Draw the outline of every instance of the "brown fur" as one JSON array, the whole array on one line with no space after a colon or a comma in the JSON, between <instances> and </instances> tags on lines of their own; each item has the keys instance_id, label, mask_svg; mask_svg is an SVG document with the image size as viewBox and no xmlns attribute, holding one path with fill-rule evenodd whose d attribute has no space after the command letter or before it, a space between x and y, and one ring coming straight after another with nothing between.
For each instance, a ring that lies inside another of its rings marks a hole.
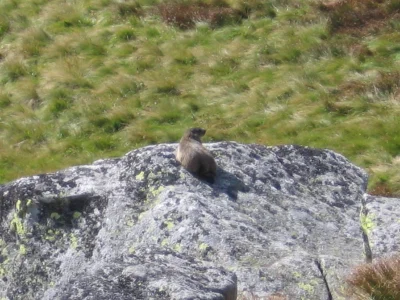
<instances>
[{"instance_id":1,"label":"brown fur","mask_svg":"<svg viewBox=\"0 0 400 300\"><path fill-rule=\"evenodd\" d=\"M182 166L190 172L204 178L209 182L213 183L216 175L216 163L213 157L209 151L202 145L201 141L201 137L205 135L206 130L199 128L192 128L187 130L181 139L176 153L176 159L180 162Z\"/></svg>"}]
</instances>

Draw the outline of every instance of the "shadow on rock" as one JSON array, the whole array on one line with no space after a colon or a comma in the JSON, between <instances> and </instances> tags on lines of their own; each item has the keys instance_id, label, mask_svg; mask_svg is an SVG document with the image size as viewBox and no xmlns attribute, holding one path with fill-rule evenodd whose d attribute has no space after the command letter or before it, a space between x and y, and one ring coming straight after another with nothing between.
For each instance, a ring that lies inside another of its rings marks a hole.
<instances>
[{"instance_id":1,"label":"shadow on rock","mask_svg":"<svg viewBox=\"0 0 400 300\"><path fill-rule=\"evenodd\" d=\"M229 198L233 200L237 200L238 192L242 192L244 193L249 192L250 189L243 181L233 174L219 167L218 166L216 181L214 185L209 185L211 186L218 192L222 192L227 194Z\"/></svg>"}]
</instances>

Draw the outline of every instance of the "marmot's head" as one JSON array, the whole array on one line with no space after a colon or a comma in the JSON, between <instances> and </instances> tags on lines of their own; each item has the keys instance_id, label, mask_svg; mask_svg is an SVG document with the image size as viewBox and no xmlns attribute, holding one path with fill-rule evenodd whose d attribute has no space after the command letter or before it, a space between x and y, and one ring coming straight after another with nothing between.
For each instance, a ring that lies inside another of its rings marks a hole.
<instances>
[{"instance_id":1,"label":"marmot's head","mask_svg":"<svg viewBox=\"0 0 400 300\"><path fill-rule=\"evenodd\" d=\"M191 138L200 142L201 142L201 138L206 132L206 130L201 128L191 128L186 131L186 133L187 137Z\"/></svg>"}]
</instances>

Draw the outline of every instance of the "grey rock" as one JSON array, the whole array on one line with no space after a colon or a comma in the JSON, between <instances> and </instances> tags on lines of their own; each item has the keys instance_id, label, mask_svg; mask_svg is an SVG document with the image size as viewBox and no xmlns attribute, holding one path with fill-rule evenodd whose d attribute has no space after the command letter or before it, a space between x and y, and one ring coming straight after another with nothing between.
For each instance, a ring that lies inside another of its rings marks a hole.
<instances>
[{"instance_id":1,"label":"grey rock","mask_svg":"<svg viewBox=\"0 0 400 300\"><path fill-rule=\"evenodd\" d=\"M11 299L236 299L236 294L267 298L272 295L281 295L290 299L343 299L344 278L351 267L365 260L363 234L360 224L360 210L365 201L367 174L339 154L330 151L297 146L268 147L257 145L245 145L232 142L205 144L215 157L218 165L216 181L213 185L203 181L189 173L176 162L174 155L176 144L162 144L135 150L120 158L96 161L92 165L72 167L58 172L20 179L0 187L1 206L0 241L0 298Z\"/></svg>"},{"instance_id":2,"label":"grey rock","mask_svg":"<svg viewBox=\"0 0 400 300\"><path fill-rule=\"evenodd\" d=\"M394 254L398 254L400 249L400 199L394 198L381 197L366 195L365 198L365 213L362 218L362 224L367 236L372 255L377 257L388 256Z\"/></svg>"}]
</instances>

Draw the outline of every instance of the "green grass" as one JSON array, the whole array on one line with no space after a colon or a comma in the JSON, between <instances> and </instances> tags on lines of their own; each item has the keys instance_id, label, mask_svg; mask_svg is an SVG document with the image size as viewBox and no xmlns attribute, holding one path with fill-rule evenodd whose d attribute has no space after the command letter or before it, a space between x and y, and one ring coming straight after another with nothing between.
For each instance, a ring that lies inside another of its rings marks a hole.
<instances>
[{"instance_id":1,"label":"green grass","mask_svg":"<svg viewBox=\"0 0 400 300\"><path fill-rule=\"evenodd\" d=\"M344 7L321 7L318 1L306 1L300 6L293 0L279 1L209 1L197 2L195 9L203 15L183 28L163 18L160 1L144 0L133 3L104 0L64 1L25 0L3 0L0 6L0 183L24 176L60 169L74 164L89 163L96 159L121 155L134 148L156 143L178 141L184 127L201 126L208 129L206 141L235 140L239 142L272 145L293 143L331 149L341 153L370 173L370 193L400 196L400 137L398 133L400 105L400 76L398 70L400 62L400 21L392 16L399 11L397 1L384 1L378 5L380 13L373 15L371 26L362 7L356 11L362 27L350 28L346 22L351 22L351 14L340 19ZM187 18L193 1L185 1L181 13ZM384 22L376 23L378 17L386 18Z\"/></svg>"}]
</instances>

